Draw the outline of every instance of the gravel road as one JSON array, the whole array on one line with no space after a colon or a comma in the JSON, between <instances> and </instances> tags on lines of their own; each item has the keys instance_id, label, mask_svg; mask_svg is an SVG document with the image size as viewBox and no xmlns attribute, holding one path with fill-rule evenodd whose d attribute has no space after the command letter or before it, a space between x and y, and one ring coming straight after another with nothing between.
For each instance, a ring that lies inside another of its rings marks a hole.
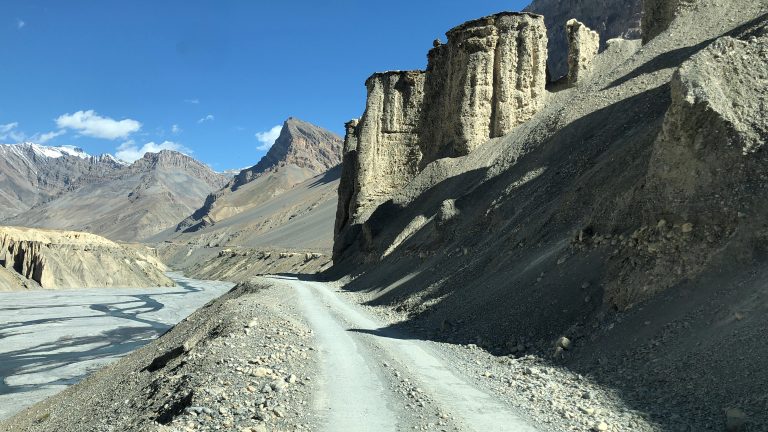
<instances>
[{"instance_id":1,"label":"gravel road","mask_svg":"<svg viewBox=\"0 0 768 432\"><path fill-rule=\"evenodd\" d=\"M507 406L475 386L458 371L448 366L435 351L422 341L404 338L390 330L383 330L384 325L362 308L351 304L339 297L329 285L282 277L281 282L292 286L298 294L304 315L313 331L318 345L324 384L316 397L316 408L326 413L325 431L359 430L381 431L414 429L477 431L514 431L527 432L536 430Z\"/></svg>"}]
</instances>

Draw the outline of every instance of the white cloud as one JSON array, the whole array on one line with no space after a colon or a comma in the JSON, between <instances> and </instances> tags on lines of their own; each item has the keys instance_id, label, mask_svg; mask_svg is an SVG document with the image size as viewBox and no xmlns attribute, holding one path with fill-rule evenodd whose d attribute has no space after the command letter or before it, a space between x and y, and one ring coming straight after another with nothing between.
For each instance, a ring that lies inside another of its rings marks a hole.
<instances>
[{"instance_id":1,"label":"white cloud","mask_svg":"<svg viewBox=\"0 0 768 432\"><path fill-rule=\"evenodd\" d=\"M281 125L277 125L267 131L261 132L257 132L255 135L257 139L261 144L256 150L265 151L269 150L281 133L282 127Z\"/></svg>"},{"instance_id":2,"label":"white cloud","mask_svg":"<svg viewBox=\"0 0 768 432\"><path fill-rule=\"evenodd\" d=\"M18 130L18 122L11 122L13 123L3 124L0 125L0 141L5 141L9 140L13 142L21 142L25 140L26 136L23 132Z\"/></svg>"},{"instance_id":3,"label":"white cloud","mask_svg":"<svg viewBox=\"0 0 768 432\"><path fill-rule=\"evenodd\" d=\"M132 119L115 120L111 118L101 116L93 110L87 111L79 111L72 114L63 114L56 119L57 126L62 129L69 128L77 131L83 135L87 136L112 140L125 137L141 129L142 123Z\"/></svg>"},{"instance_id":4,"label":"white cloud","mask_svg":"<svg viewBox=\"0 0 768 432\"><path fill-rule=\"evenodd\" d=\"M4 134L9 132L14 129L18 127L18 122L11 122L13 123L3 124L5 125L0 125L0 133Z\"/></svg>"},{"instance_id":5,"label":"white cloud","mask_svg":"<svg viewBox=\"0 0 768 432\"><path fill-rule=\"evenodd\" d=\"M199 99L185 99L184 101L185 103L194 104L198 104L200 103Z\"/></svg>"},{"instance_id":6,"label":"white cloud","mask_svg":"<svg viewBox=\"0 0 768 432\"><path fill-rule=\"evenodd\" d=\"M177 124L173 124L171 128L171 132L174 134L178 134L182 132L183 130Z\"/></svg>"},{"instance_id":7,"label":"white cloud","mask_svg":"<svg viewBox=\"0 0 768 432\"><path fill-rule=\"evenodd\" d=\"M204 117L198 120L197 123L201 124L205 122L212 121L216 118L211 114L209 114Z\"/></svg>"},{"instance_id":8,"label":"white cloud","mask_svg":"<svg viewBox=\"0 0 768 432\"><path fill-rule=\"evenodd\" d=\"M17 28L20 29L21 29L26 26L26 22L22 20L17 18Z\"/></svg>"},{"instance_id":9,"label":"white cloud","mask_svg":"<svg viewBox=\"0 0 768 432\"><path fill-rule=\"evenodd\" d=\"M67 132L64 130L59 130L57 131L52 131L45 133L39 133L34 135L29 139L32 141L39 144L44 144L52 139L65 134Z\"/></svg>"},{"instance_id":10,"label":"white cloud","mask_svg":"<svg viewBox=\"0 0 768 432\"><path fill-rule=\"evenodd\" d=\"M158 144L154 142L149 142L140 147L137 146L134 140L128 140L119 146L116 153L116 157L127 162L133 162L143 157L147 153L157 153L163 150L170 150L187 153L191 153L191 150L178 143L167 141Z\"/></svg>"}]
</instances>

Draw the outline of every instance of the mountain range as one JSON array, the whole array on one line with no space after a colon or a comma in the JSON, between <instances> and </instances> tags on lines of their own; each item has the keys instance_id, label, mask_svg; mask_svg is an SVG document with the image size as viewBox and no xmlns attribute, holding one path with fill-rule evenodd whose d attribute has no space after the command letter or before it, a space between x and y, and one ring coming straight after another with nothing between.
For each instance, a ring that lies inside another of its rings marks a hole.
<instances>
[{"instance_id":1,"label":"mountain range","mask_svg":"<svg viewBox=\"0 0 768 432\"><path fill-rule=\"evenodd\" d=\"M342 139L337 135L302 120L290 118L285 121L279 137L264 157L256 164L240 171L234 176L217 173L204 164L185 154L168 150L148 154L131 164L119 160L110 155L92 156L75 147L50 147L29 143L0 146L0 223L7 225L85 231L120 241L170 240L198 244L216 243L237 239L247 244L264 244L254 239L280 226L306 223L308 214L323 214L322 220L309 219L311 224L327 228L312 245L330 249L338 172L325 173L340 163ZM293 192L280 200L276 198L295 188Z\"/></svg>"}]
</instances>

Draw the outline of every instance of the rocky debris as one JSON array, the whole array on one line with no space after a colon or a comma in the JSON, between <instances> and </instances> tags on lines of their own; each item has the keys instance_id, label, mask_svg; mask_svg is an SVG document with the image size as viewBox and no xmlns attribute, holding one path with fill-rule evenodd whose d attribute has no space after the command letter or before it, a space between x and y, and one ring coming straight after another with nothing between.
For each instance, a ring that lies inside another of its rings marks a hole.
<instances>
[{"instance_id":1,"label":"rocky debris","mask_svg":"<svg viewBox=\"0 0 768 432\"><path fill-rule=\"evenodd\" d=\"M568 83L575 84L589 74L593 61L597 55L600 45L600 37L598 33L590 29L580 22L574 19L570 19L566 24L566 30L568 41Z\"/></svg>"},{"instance_id":2,"label":"rocky debris","mask_svg":"<svg viewBox=\"0 0 768 432\"><path fill-rule=\"evenodd\" d=\"M642 37L643 43L647 43L661 33L668 29L670 25L679 14L692 7L696 4L698 0L643 0Z\"/></svg>"},{"instance_id":3,"label":"rocky debris","mask_svg":"<svg viewBox=\"0 0 768 432\"><path fill-rule=\"evenodd\" d=\"M161 338L103 369L68 390L29 408L1 424L0 429L10 431L151 430L166 431L207 431L316 430L319 414L311 412L311 404L317 373L311 332L285 301L290 295L265 285L241 284L220 299L210 303L179 324ZM194 345L185 343L195 339Z\"/></svg>"},{"instance_id":4,"label":"rocky debris","mask_svg":"<svg viewBox=\"0 0 768 432\"><path fill-rule=\"evenodd\" d=\"M154 252L148 248L128 248L101 237L88 233L7 227L0 227L0 267L8 273L13 273L20 277L21 282L9 277L0 277L0 290L17 290L27 288L44 288L49 289L70 288L171 286L175 284L162 273L166 269L154 256Z\"/></svg>"},{"instance_id":5,"label":"rocky debris","mask_svg":"<svg viewBox=\"0 0 768 432\"><path fill-rule=\"evenodd\" d=\"M534 0L526 7L525 11L543 15L548 34L548 71L553 82L568 74L568 62L569 50L566 25L567 20L575 19L599 33L602 37L600 44L600 51L606 48L606 42L612 38L633 39L639 39L641 34L642 0L595 0L564 3L562 0Z\"/></svg>"},{"instance_id":6,"label":"rocky debris","mask_svg":"<svg viewBox=\"0 0 768 432\"><path fill-rule=\"evenodd\" d=\"M291 273L302 274L313 274L330 265L330 253L310 251L292 251L238 247L231 247L220 251L214 256L205 258L184 269L185 273L191 277L212 280L226 280L234 282L246 282L255 276L266 274Z\"/></svg>"},{"instance_id":7,"label":"rocky debris","mask_svg":"<svg viewBox=\"0 0 768 432\"><path fill-rule=\"evenodd\" d=\"M335 226L336 249L340 254L348 226L362 224L373 210L410 182L428 163L440 158L466 155L491 138L503 136L532 117L542 106L546 93L546 30L541 16L525 13L501 13L465 23L447 32L447 44L437 44L429 53L427 71L396 71L373 74L367 81L368 97L365 113L358 123L348 123L344 158L345 166L339 190L339 204Z\"/></svg>"}]
</instances>

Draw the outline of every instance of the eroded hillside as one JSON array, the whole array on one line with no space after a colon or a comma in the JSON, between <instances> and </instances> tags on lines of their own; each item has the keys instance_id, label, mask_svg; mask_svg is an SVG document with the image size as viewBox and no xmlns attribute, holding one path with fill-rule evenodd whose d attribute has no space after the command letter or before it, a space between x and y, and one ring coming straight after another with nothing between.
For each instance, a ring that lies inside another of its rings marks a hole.
<instances>
[{"instance_id":1,"label":"eroded hillside","mask_svg":"<svg viewBox=\"0 0 768 432\"><path fill-rule=\"evenodd\" d=\"M762 146L766 139L766 22L764 1L739 2L739 6L704 0L698 1L646 2L645 43L613 39L574 82L541 94L541 108L528 120L499 136L483 129L477 144L460 153L450 146L451 140L399 140L387 148L404 148L405 159L379 157L379 139L360 135L365 122L384 122L412 92L407 86L392 87L383 99L369 86L368 108L359 123L351 126L345 151L334 251L337 275L351 275L347 289L363 292L368 303L396 308L428 338L459 343L475 343L496 354L537 355L581 372L597 374L599 380L615 387L653 419L672 428L684 423L696 430L710 430L726 408L743 407L764 421L757 397L762 391L738 371L755 370L762 354L755 352L734 359L725 353L745 351L731 336L746 340L757 336L764 327L761 282L764 266ZM461 81L496 83L501 73L494 49L506 37L502 27L493 24L506 15L497 15L458 28L483 28L465 36L450 30L447 47L461 40L461 49L452 53L447 82L467 101L448 133L465 131L468 124L492 125L504 89L478 85L476 92L461 92ZM423 120L443 116L446 108L425 99L418 120L431 133L434 123ZM519 42L517 64L529 64L547 52ZM679 405L677 422L655 400L670 400ZM586 47L587 37L566 38L571 51ZM698 373L715 369L719 387ZM429 62L425 80L445 65ZM366 181L372 168L387 181ZM452 110L464 103L459 98L448 105ZM705 406L705 417L690 415ZM568 350L556 341L568 338Z\"/></svg>"},{"instance_id":2,"label":"eroded hillside","mask_svg":"<svg viewBox=\"0 0 768 432\"><path fill-rule=\"evenodd\" d=\"M99 236L83 232L63 231L10 227L0 227L0 291L8 291L24 289L41 289L132 287L173 286L173 282L164 275L165 266L156 258L154 250L143 246L130 247L123 246Z\"/></svg>"}]
</instances>

